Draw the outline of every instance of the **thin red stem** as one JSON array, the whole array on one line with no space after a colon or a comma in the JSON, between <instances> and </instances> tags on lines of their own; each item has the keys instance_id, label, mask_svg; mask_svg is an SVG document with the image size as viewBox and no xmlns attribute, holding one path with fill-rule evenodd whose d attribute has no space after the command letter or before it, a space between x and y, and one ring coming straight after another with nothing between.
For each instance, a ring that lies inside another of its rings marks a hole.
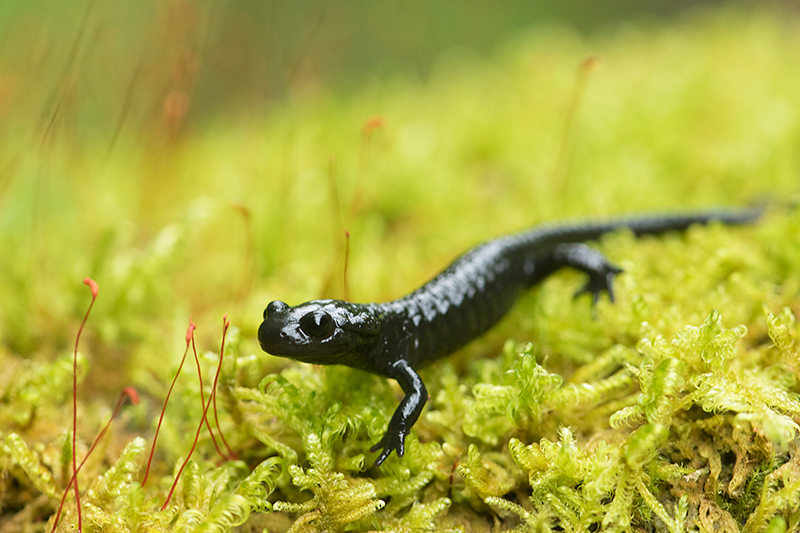
<instances>
[{"instance_id":1,"label":"thin red stem","mask_svg":"<svg viewBox=\"0 0 800 533\"><path fill-rule=\"evenodd\" d=\"M215 379L214 387L211 394L213 402L215 422L221 438L229 454L228 459L236 459L236 454L231 449L227 442L221 429L218 417L216 400L217 394L217 384ZM220 352L219 368L221 369L224 354L225 340L228 327L230 323L227 319L227 313L223 318L223 331Z\"/></svg>"},{"instance_id":2,"label":"thin red stem","mask_svg":"<svg viewBox=\"0 0 800 533\"><path fill-rule=\"evenodd\" d=\"M194 340L192 338L192 348L198 373L198 378L200 387L201 405L205 405L203 380L201 367ZM206 425L213 444L218 454L224 459L228 459L220 448L214 435L208 419L206 419Z\"/></svg>"},{"instance_id":3,"label":"thin red stem","mask_svg":"<svg viewBox=\"0 0 800 533\"><path fill-rule=\"evenodd\" d=\"M117 416L126 398L130 398L132 404L137 405L139 401L138 393L131 387L126 387L122 392L115 408L109 420L95 439L92 445L84 458L73 473L63 493L53 526L52 532L55 532L58 525L65 500L70 488L81 469L87 460L107 431L111 423Z\"/></svg>"},{"instance_id":4,"label":"thin red stem","mask_svg":"<svg viewBox=\"0 0 800 533\"><path fill-rule=\"evenodd\" d=\"M363 123L361 131L361 142L358 163L353 185L348 214L348 220L352 218L358 212L360 205L360 194L361 192L360 183L364 174L366 173L369 160L373 134L374 130L384 128L385 124L383 117L377 116L372 116Z\"/></svg>"},{"instance_id":5,"label":"thin red stem","mask_svg":"<svg viewBox=\"0 0 800 533\"><path fill-rule=\"evenodd\" d=\"M165 510L176 488L181 475L192 455L197 445L200 433L205 422L209 409L213 402L213 390L215 390L217 385L222 366L222 358L221 358L216 372L212 390L212 394L207 404L204 404L203 414L194 439L193 444L187 457L182 464L177 474L166 499L160 510ZM230 323L227 319L227 314L223 322L223 348L224 346L224 338Z\"/></svg>"},{"instance_id":6,"label":"thin red stem","mask_svg":"<svg viewBox=\"0 0 800 533\"><path fill-rule=\"evenodd\" d=\"M89 314L97 297L98 291L98 286L96 282L87 276L82 282L89 287L92 295L92 299L84 317L76 337L73 362L73 417L72 440L72 454L73 476L70 482L74 487L78 519L78 531L82 533L82 518L79 489L77 473L78 473L76 455L77 412L77 356L79 343L82 332L88 319Z\"/></svg>"},{"instance_id":7,"label":"thin red stem","mask_svg":"<svg viewBox=\"0 0 800 533\"><path fill-rule=\"evenodd\" d=\"M149 456L145 474L141 486L144 487L148 478L156 444L167 405L173 389L184 364L189 347L189 345L193 338L193 332L196 327L190 318L190 323L187 329L186 336L186 347L178 369L174 377L163 405L162 409Z\"/></svg>"}]
</instances>

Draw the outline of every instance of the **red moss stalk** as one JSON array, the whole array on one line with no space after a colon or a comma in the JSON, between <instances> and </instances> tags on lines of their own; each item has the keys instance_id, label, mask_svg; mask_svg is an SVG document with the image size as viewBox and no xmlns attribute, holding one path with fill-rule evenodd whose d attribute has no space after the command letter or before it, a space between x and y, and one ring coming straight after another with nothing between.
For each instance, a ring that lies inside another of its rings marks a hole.
<instances>
[{"instance_id":1,"label":"red moss stalk","mask_svg":"<svg viewBox=\"0 0 800 533\"><path fill-rule=\"evenodd\" d=\"M53 526L52 532L56 532L55 531L59 522L65 500L69 490L76 480L78 473L110 427L111 423L118 415L124 403L125 399L129 399L133 405L138 405L139 401L139 396L136 390L131 387L126 387L121 393L118 402L109 420L95 439L92 445L78 467L74 471L63 493Z\"/></svg>"},{"instance_id":2,"label":"red moss stalk","mask_svg":"<svg viewBox=\"0 0 800 533\"><path fill-rule=\"evenodd\" d=\"M236 455L228 444L221 429L218 417L216 400L217 394L217 381L215 380L211 395L213 403L215 422L221 439L225 446L228 452L227 460L236 459ZM226 334L230 323L227 319L227 313L223 318L223 332L220 350L220 355L219 366L217 376L218 378L223 360Z\"/></svg>"},{"instance_id":3,"label":"red moss stalk","mask_svg":"<svg viewBox=\"0 0 800 533\"><path fill-rule=\"evenodd\" d=\"M144 487L148 478L156 445L157 440L163 420L166 408L173 389L184 364L190 343L193 337L193 333L196 327L190 318L190 323L187 329L185 337L186 345L179 367L168 390L168 392L162 408L150 452L144 477L140 486Z\"/></svg>"},{"instance_id":4,"label":"red moss stalk","mask_svg":"<svg viewBox=\"0 0 800 533\"><path fill-rule=\"evenodd\" d=\"M162 409L149 456L145 474L141 486L144 487L148 478L158 437L165 413L166 408L172 392L185 361L190 345L191 344L197 368L200 388L201 401L201 405L205 405L203 386L203 381L201 368L194 341L194 331L197 327L190 319L190 323L187 329L185 338L186 342L186 347L178 369L174 377L163 405ZM214 446L218 453L223 459L228 459L220 449L208 420L206 420L206 426Z\"/></svg>"},{"instance_id":5,"label":"red moss stalk","mask_svg":"<svg viewBox=\"0 0 800 533\"><path fill-rule=\"evenodd\" d=\"M224 347L226 334L230 324L226 314L223 320L223 330L221 352L218 366L212 388L212 392L208 402L204 404L202 417L197 429L195 437L191 448L187 457L182 464L176 476L165 501L160 510L165 510L176 488L181 476L197 445L200 433L204 424L207 423L207 417L209 409L212 404L218 381L221 371L223 360Z\"/></svg>"},{"instance_id":6,"label":"red moss stalk","mask_svg":"<svg viewBox=\"0 0 800 533\"><path fill-rule=\"evenodd\" d=\"M194 337L192 340L192 349L197 369L200 388L201 406L205 404L203 379L201 367L195 344ZM206 426L215 449L223 460L228 460L229 458L222 452L211 428L209 420L206 418Z\"/></svg>"},{"instance_id":7,"label":"red moss stalk","mask_svg":"<svg viewBox=\"0 0 800 533\"><path fill-rule=\"evenodd\" d=\"M81 335L87 321L88 317L97 297L99 289L97 284L93 279L86 277L82 282L90 288L92 299L76 336L76 340L74 348L73 369L73 417L72 440L72 454L73 474L71 482L74 488L77 509L78 521L78 531L82 533L82 518L79 489L77 472L78 473L76 453L77 413L77 359L78 347Z\"/></svg>"}]
</instances>

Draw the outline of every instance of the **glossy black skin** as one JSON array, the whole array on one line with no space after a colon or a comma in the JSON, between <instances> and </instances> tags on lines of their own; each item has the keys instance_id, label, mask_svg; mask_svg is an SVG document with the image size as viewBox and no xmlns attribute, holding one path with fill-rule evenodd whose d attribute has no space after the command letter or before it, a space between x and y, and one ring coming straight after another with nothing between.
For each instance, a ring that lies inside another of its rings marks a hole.
<instances>
[{"instance_id":1,"label":"glossy black skin","mask_svg":"<svg viewBox=\"0 0 800 533\"><path fill-rule=\"evenodd\" d=\"M575 295L590 293L595 303L603 291L613 300L612 281L621 270L612 264L600 252L581 243L625 227L637 236L684 230L691 225L718 221L728 224L750 223L761 215L759 208L683 215L637 217L601 223L592 222L541 226L475 246L433 279L409 295L389 302L360 304L336 300L314 300L293 307L279 301L272 301L264 312L264 320L258 331L259 342L264 352L314 364L341 364L396 379L406 394L394 413L383 437L370 451L382 450L375 462L378 467L394 450L401 458L404 453L404 441L429 397L425 385L415 370L456 350L487 331L507 313L520 294L562 267L568 266L588 274L587 284Z\"/></svg>"}]
</instances>

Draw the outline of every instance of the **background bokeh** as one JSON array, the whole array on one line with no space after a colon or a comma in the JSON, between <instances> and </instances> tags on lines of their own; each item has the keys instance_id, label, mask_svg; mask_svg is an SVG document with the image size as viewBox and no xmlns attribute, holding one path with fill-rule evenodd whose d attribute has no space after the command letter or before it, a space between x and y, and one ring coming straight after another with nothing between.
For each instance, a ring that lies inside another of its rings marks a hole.
<instances>
[{"instance_id":1,"label":"background bokeh","mask_svg":"<svg viewBox=\"0 0 800 533\"><path fill-rule=\"evenodd\" d=\"M128 2L88 0L75 2L7 0L0 8L1 60L5 72L1 100L8 102L14 92L14 108L25 106L32 115L46 122L60 100L58 91L70 90L68 111L81 117L103 137L116 134L120 113L126 113L121 122L141 126L167 107L183 121L200 122L222 115L244 116L299 91L347 89L398 76L425 80L444 51L460 47L487 56L516 33L538 26L561 25L586 36L657 21L669 23L722 5L719 1L616 0L599 3L574 0L554 3L515 1L372 2L363 0L348 2L304 1L290 2L241 0L225 2L182 0ZM778 2L775 9L789 9Z\"/></svg>"},{"instance_id":2,"label":"background bokeh","mask_svg":"<svg viewBox=\"0 0 800 533\"><path fill-rule=\"evenodd\" d=\"M295 303L319 297L349 297L356 301L384 301L407 294L475 243L546 221L744 205L760 198L790 204L800 184L800 22L797 2L480 1L288 2L185 0L0 1L0 398L0 436L10 427L63 486L71 401L72 347L89 300L83 277L97 279L101 291L80 343L79 376L80 442L91 442L122 387L134 386L144 400L127 411L82 484L103 474L135 436L148 438L183 350L187 320L194 320L203 367L215 369L223 314L232 320L222 381L221 422L244 462L219 464L207 438L197 448L198 475L219 480L231 469L231 488L277 449L304 459L315 434L303 424L312 396L318 411L355 430L351 439L329 438L322 450L353 483L366 479L358 464L400 394L382 379L345 368L301 365L261 353L255 338L263 309L273 298ZM797 392L786 363L766 348L768 311L783 317L787 337L797 314L797 220L783 213L750 230L711 229L634 242L630 235L612 235L599 246L624 268L615 306L603 300L594 319L587 301L568 298L582 281L575 273L556 276L534 291L488 336L424 374L438 391L419 423L415 474L446 471L422 491L453 498L452 525L493 518L457 479L454 466L475 442L519 477L507 455L508 434L516 424L499 411L491 416L499 424L485 435L462 424L483 390L506 386L518 359L505 340L533 341L526 359L567 380L570 375L606 377L589 362L599 359L624 378L625 391L615 408L639 402L630 369L644 363L640 343L670 339L717 316L725 329L746 325L753 352L741 364L774 365L764 371L769 387ZM147 498L160 500L200 418L198 385L185 370L168 413L155 469L162 488L148 487ZM517 435L526 441L555 440L564 415L582 429L575 436L582 451L599 430L619 444L630 432L605 426L612 409L585 417L564 407L543 424L533 421ZM296 405L248 426L231 392L250 395L268 374L275 382L300 384ZM1 525L17 519L41 493L18 468L1 477ZM753 473L750 500L730 504L744 518L758 500L766 470ZM284 470L273 500L308 501ZM274 530L287 529L294 513L259 514ZM141 504L134 520L150 520L155 505L128 483ZM53 513L51 499L26 518L38 526ZM382 527L405 515L399 504L380 515ZM531 492L522 477L517 482L519 502ZM172 527L170 516L157 515L160 526Z\"/></svg>"}]
</instances>

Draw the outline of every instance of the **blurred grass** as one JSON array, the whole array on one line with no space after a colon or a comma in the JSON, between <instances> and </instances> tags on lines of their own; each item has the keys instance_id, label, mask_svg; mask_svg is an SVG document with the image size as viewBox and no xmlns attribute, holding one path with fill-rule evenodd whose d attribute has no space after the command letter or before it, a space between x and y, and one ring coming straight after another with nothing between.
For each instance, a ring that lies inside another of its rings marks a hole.
<instances>
[{"instance_id":1,"label":"blurred grass","mask_svg":"<svg viewBox=\"0 0 800 533\"><path fill-rule=\"evenodd\" d=\"M157 111L166 90L175 83L191 90L192 103L188 119L201 121L224 113L247 112L294 91L332 87L356 87L375 76L397 74L407 77L426 77L442 51L462 46L486 55L510 35L537 24L559 22L585 33L643 18L676 19L685 11L720 4L719 0L690 1L686 0L612 0L588 8L577 0L552 3L511 0L493 2L444 0L433 4L422 0L372 2L364 0L337 3L320 0L299 0L288 3L271 0L236 0L225 2L202 0L145 0L134 2L83 0L67 3L50 0L6 0L0 8L1 57L32 72L37 82L60 83L64 74L80 72L82 92L90 91L93 103L94 127L115 116L131 82L137 86L131 104L148 125L149 111ZM51 96L52 86L28 96Z\"/></svg>"},{"instance_id":2,"label":"blurred grass","mask_svg":"<svg viewBox=\"0 0 800 533\"><path fill-rule=\"evenodd\" d=\"M239 384L253 386L265 374L291 364L261 354L254 337L265 303L278 298L294 303L325 295L341 297L344 231L350 232L349 288L354 301L380 301L397 297L420 285L473 243L546 220L744 204L761 196L782 199L797 192L800 87L798 19L751 7L699 13L678 23L640 22L597 31L588 38L561 24L541 25L509 37L488 56L459 47L437 57L426 77L394 75L365 81L348 92L300 83L270 107L195 117L200 52L209 14L189 2L170 3L153 25L135 8L96 2L85 13L62 6L50 16L75 30L74 47L57 47L45 38L21 43L27 54L0 54L0 363L7 369L0 388L10 390L15 375L31 364L44 365L68 354L89 296L80 282L87 274L98 281L101 293L82 346L89 364L79 392L87 407L111 405L122 386L133 385L145 392L146 404L132 412L128 431L145 433L178 359L188 316L198 324L199 345L212 350L218 345L220 317L226 312L238 329ZM593 325L582 305L564 306L575 280L567 276L555 281L540 307L528 301L475 354L489 356L506 335L540 339L543 353L580 361L586 346L605 348L608 326ZM732 311L733 301L688 293L676 298L688 307L672 308L657 330L668 337L685 324L699 324L713 305L735 324L750 322L761 301ZM60 392L54 391L36 423L15 429L51 453L61 445L67 410ZM163 475L187 445L181 440L198 418L193 386L185 385L184 421L168 430ZM117 65L111 43L123 48L144 38L150 44L135 61ZM12 27L9 7L0 15L7 43L23 38L33 19ZM127 23L112 26L130 32L105 40L99 21L110 14ZM561 332L579 331L572 319L600 338L558 340ZM646 279L658 270L660 249L640 252L652 269L639 275ZM608 248L622 255L638 244L614 238ZM667 252L678 265L683 247L668 239ZM620 259L628 272L636 272L637 253ZM614 314L614 320L631 322L625 333L635 337L639 322ZM656 278L648 291L671 291ZM775 301L798 307L790 292ZM586 81L570 114L581 74ZM95 420L87 421L84 440L89 441ZM365 128L372 117L380 117L380 127Z\"/></svg>"}]
</instances>

